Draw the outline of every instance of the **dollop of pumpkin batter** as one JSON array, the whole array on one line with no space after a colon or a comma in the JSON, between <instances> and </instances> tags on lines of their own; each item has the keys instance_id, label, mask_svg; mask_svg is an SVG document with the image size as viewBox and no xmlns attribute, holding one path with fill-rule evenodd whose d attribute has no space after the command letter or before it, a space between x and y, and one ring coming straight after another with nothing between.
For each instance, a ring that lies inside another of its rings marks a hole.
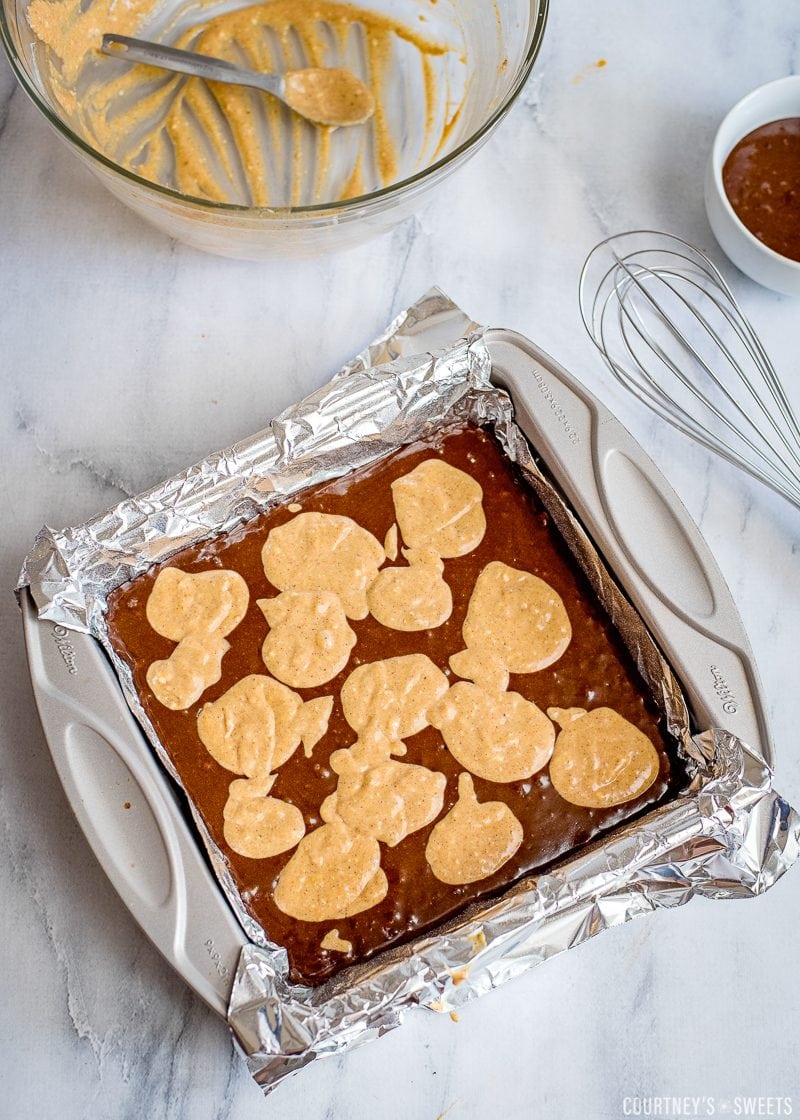
<instances>
[{"instance_id":1,"label":"dollop of pumpkin batter","mask_svg":"<svg viewBox=\"0 0 800 1120\"><path fill-rule=\"evenodd\" d=\"M305 833L305 824L302 813L297 807L285 801L267 796L276 778L272 774L268 778L238 779L230 784L229 796L223 811L224 819L223 833L226 841L234 851L249 858L262 859L278 855L296 846Z\"/></svg>"},{"instance_id":2,"label":"dollop of pumpkin batter","mask_svg":"<svg viewBox=\"0 0 800 1120\"><path fill-rule=\"evenodd\" d=\"M396 741L410 737L428 726L427 711L447 691L448 683L445 674L424 654L410 654L382 660L357 667L348 677L341 690L341 701L345 717L349 725L361 736Z\"/></svg>"},{"instance_id":3,"label":"dollop of pumpkin batter","mask_svg":"<svg viewBox=\"0 0 800 1120\"><path fill-rule=\"evenodd\" d=\"M270 628L262 647L262 657L267 668L279 680L295 688L313 688L330 681L346 666L357 637L349 625L338 595L328 591L285 591L275 598L257 600L258 604Z\"/></svg>"},{"instance_id":4,"label":"dollop of pumpkin batter","mask_svg":"<svg viewBox=\"0 0 800 1120\"><path fill-rule=\"evenodd\" d=\"M262 550L262 560L267 578L278 590L300 592L327 591L337 595L348 618L363 619L368 615L367 589L374 581L385 558L384 549L375 537L351 518L333 514L309 512L300 514L270 532Z\"/></svg>"},{"instance_id":5,"label":"dollop of pumpkin batter","mask_svg":"<svg viewBox=\"0 0 800 1120\"><path fill-rule=\"evenodd\" d=\"M404 549L403 554L410 566L383 568L369 588L367 595L370 614L380 623L390 629L408 632L436 629L451 616L453 606L452 593L442 574L445 566L436 554L426 549Z\"/></svg>"},{"instance_id":6,"label":"dollop of pumpkin batter","mask_svg":"<svg viewBox=\"0 0 800 1120\"><path fill-rule=\"evenodd\" d=\"M391 484L398 525L405 545L415 549L429 549L442 558L460 557L470 552L481 542L487 527L482 503L483 491L479 483L463 471L439 459L428 459Z\"/></svg>"},{"instance_id":7,"label":"dollop of pumpkin batter","mask_svg":"<svg viewBox=\"0 0 800 1120\"><path fill-rule=\"evenodd\" d=\"M446 784L445 775L422 766L393 761L379 749L359 751L360 743L353 748L333 752L330 765L339 776L336 792L326 799L321 809L322 819L329 820L339 817L354 830L372 836L391 847L395 846L407 836L432 822L441 812Z\"/></svg>"},{"instance_id":8,"label":"dollop of pumpkin batter","mask_svg":"<svg viewBox=\"0 0 800 1120\"><path fill-rule=\"evenodd\" d=\"M220 765L231 772L252 777L262 776L279 767L291 757L302 740L308 756L325 733L333 704L333 697L322 697L305 702L291 689L266 675L251 674L239 681L217 700L204 706L198 716L197 727L201 742Z\"/></svg>"},{"instance_id":9,"label":"dollop of pumpkin batter","mask_svg":"<svg viewBox=\"0 0 800 1120\"><path fill-rule=\"evenodd\" d=\"M337 819L306 834L281 872L274 891L274 900L279 909L290 916L302 921L316 922L346 918L370 908L383 899L388 891L388 883L380 865L380 849L377 839L352 831L343 821Z\"/></svg>"},{"instance_id":10,"label":"dollop of pumpkin batter","mask_svg":"<svg viewBox=\"0 0 800 1120\"><path fill-rule=\"evenodd\" d=\"M548 708L548 715L561 726L550 765L550 779L559 795L572 804L593 808L608 808L634 799L647 790L658 776L660 764L658 753L650 739L630 722L610 708L602 707L588 712L580 708Z\"/></svg>"},{"instance_id":11,"label":"dollop of pumpkin batter","mask_svg":"<svg viewBox=\"0 0 800 1120\"><path fill-rule=\"evenodd\" d=\"M432 725L440 730L450 752L463 767L475 775L490 781L504 783L520 781L529 777L544 767L552 756L555 740L555 730L549 718L532 702L515 692L490 692L474 684L461 681L454 684L446 695L428 711L428 716Z\"/></svg>"},{"instance_id":12,"label":"dollop of pumpkin batter","mask_svg":"<svg viewBox=\"0 0 800 1120\"><path fill-rule=\"evenodd\" d=\"M495 872L515 854L523 840L522 825L505 802L498 801L479 803L475 794L472 779L468 773L460 774L458 787L459 797L453 808L432 830L426 848L426 858L434 875L442 882L455 885L473 882L487 877Z\"/></svg>"}]
</instances>

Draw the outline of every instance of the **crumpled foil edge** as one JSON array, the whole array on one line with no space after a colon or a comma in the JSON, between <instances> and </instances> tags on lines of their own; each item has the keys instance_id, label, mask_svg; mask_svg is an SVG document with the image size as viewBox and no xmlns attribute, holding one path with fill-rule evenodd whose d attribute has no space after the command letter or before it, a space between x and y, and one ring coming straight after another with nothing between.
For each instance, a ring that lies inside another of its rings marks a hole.
<instances>
[{"instance_id":1,"label":"crumpled foil edge","mask_svg":"<svg viewBox=\"0 0 800 1120\"><path fill-rule=\"evenodd\" d=\"M800 816L773 788L770 768L732 734L716 728L697 737L699 753L713 760L699 771L692 788L674 802L655 809L637 824L623 826L550 872L522 882L496 902L448 924L445 937L439 932L415 942L412 953L388 968L377 966L356 985L323 1002L292 994L275 974L271 959L256 946L244 947L232 994L230 1020L255 1080L267 1091L312 1060L359 1045L400 1025L410 1008L422 1005L439 1012L450 1012L599 933L660 908L681 906L694 897L745 898L757 896L773 885L800 856Z\"/></svg>"},{"instance_id":2,"label":"crumpled foil edge","mask_svg":"<svg viewBox=\"0 0 800 1120\"><path fill-rule=\"evenodd\" d=\"M308 1062L365 1042L400 1024L408 1008L421 1005L448 1012L604 929L659 907L683 904L694 895L740 897L762 893L799 857L800 829L797 814L771 789L771 772L742 742L722 729L692 737L680 687L643 624L608 571L576 518L537 462L514 420L511 399L490 382L491 362L482 330L438 290L432 290L394 320L383 334L318 391L281 415L266 429L74 529L42 529L23 567L18 587L29 585L41 618L96 636L112 661L129 704L169 774L181 785L177 772L141 706L129 670L110 646L104 618L110 591L189 544L234 527L310 485L347 472L436 431L444 422L469 420L490 426L544 503L628 647L683 750L693 782L679 798L614 831L541 876L525 879L492 903L478 903L430 935L342 973L317 989L289 983L287 955L249 914L229 872L227 862L190 799L192 815L221 885L252 943L243 949L230 1001L229 1022L256 1081L267 1091Z\"/></svg>"}]
</instances>

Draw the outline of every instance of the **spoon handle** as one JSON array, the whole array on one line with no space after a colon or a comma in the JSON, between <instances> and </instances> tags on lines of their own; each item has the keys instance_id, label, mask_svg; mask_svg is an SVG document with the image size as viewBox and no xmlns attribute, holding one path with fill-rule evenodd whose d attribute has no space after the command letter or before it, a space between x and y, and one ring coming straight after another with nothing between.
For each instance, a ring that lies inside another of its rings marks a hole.
<instances>
[{"instance_id":1,"label":"spoon handle","mask_svg":"<svg viewBox=\"0 0 800 1120\"><path fill-rule=\"evenodd\" d=\"M258 88L279 97L283 97L283 79L280 75L264 74L242 68L225 60L121 35L107 34L103 36L101 51L107 55L131 62L141 63L213 81L218 81Z\"/></svg>"}]
</instances>

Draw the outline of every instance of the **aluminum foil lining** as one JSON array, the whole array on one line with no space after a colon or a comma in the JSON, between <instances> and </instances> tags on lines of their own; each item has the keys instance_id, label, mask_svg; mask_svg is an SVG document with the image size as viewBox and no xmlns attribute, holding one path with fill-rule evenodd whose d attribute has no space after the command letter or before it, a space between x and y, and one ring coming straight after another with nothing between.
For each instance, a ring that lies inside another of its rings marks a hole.
<instances>
[{"instance_id":1,"label":"aluminum foil lining","mask_svg":"<svg viewBox=\"0 0 800 1120\"><path fill-rule=\"evenodd\" d=\"M576 518L538 465L514 419L510 397L490 383L491 364L482 329L435 289L397 318L386 332L324 387L277 418L269 428L78 527L62 530L42 529L23 568L19 586L29 585L41 618L96 636L115 666L127 700L171 776L181 782L138 700L129 671L112 650L104 624L108 595L113 589L184 547L235 526L310 485L341 475L458 420L488 424L544 503L629 648L684 753L691 783L679 796L534 879L525 879L492 903L478 903L430 935L347 970L316 989L289 983L287 955L249 915L220 853L196 811L195 820L221 884L253 944L243 949L230 1001L229 1022L256 1081L267 1091L308 1062L372 1039L400 1024L408 1008L421 1005L446 1013L607 928L659 907L680 905L695 895L745 898L771 886L800 855L800 817L772 788L772 772L743 742L721 728L692 736L680 688L641 620L613 580Z\"/></svg>"},{"instance_id":2,"label":"aluminum foil lining","mask_svg":"<svg viewBox=\"0 0 800 1120\"><path fill-rule=\"evenodd\" d=\"M449 924L446 932L427 937L388 966L376 966L356 984L332 997L290 990L275 973L270 957L256 946L243 949L231 999L230 1020L256 1081L268 1092L283 1077L314 1059L372 1039L401 1024L408 1009L422 1004L438 1012L449 1012L604 930L661 907L679 906L697 895L713 898L752 897L769 888L800 855L800 817L771 787L771 770L733 735L717 729L700 735L700 748L712 761L699 769L691 791L651 813L638 825L625 827L549 873L513 888L505 897L472 916Z\"/></svg>"}]
</instances>

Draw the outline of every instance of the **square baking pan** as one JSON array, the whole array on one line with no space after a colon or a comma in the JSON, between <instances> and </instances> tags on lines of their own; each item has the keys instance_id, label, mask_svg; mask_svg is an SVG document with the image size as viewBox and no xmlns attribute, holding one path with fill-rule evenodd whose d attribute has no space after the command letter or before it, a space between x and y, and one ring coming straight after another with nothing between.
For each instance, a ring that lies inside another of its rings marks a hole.
<instances>
[{"instance_id":1,"label":"square baking pan","mask_svg":"<svg viewBox=\"0 0 800 1120\"><path fill-rule=\"evenodd\" d=\"M695 730L724 726L771 767L773 752L757 673L736 607L712 554L672 489L643 450L608 410L561 367L524 337L507 330L488 330L483 338L491 363L491 381L511 396L516 422L638 612L683 686ZM240 950L249 943L210 866L182 795L163 769L127 704L115 672L96 638L40 618L29 586L21 594L23 625L35 698L52 756L71 806L99 862L140 927L185 981L221 1016L226 1017ZM443 330L453 339L453 313L439 321L427 319L417 332L406 330L405 344L420 354L444 344Z\"/></svg>"}]
</instances>

